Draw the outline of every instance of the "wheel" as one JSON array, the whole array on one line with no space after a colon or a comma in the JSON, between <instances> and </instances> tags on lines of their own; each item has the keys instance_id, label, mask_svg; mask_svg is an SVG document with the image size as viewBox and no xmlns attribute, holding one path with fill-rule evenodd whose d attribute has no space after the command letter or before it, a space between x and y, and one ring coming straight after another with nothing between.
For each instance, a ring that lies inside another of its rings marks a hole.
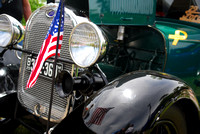
<instances>
[{"instance_id":1,"label":"wheel","mask_svg":"<svg viewBox=\"0 0 200 134\"><path fill-rule=\"evenodd\" d=\"M181 109L175 105L172 106L168 109L167 110L160 118L154 126L153 130L152 130L151 134L187 134L187 125L185 115L183 111L181 111Z\"/></svg>"}]
</instances>

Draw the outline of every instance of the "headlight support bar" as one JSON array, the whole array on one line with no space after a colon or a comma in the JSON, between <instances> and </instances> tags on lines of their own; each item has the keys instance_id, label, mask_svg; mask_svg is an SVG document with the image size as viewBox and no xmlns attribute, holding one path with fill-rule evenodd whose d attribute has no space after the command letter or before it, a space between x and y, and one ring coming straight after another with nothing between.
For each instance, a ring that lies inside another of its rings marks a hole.
<instances>
[{"instance_id":1,"label":"headlight support bar","mask_svg":"<svg viewBox=\"0 0 200 134\"><path fill-rule=\"evenodd\" d=\"M37 57L38 53L35 53L29 50L18 48L17 47L9 46L8 49L13 49L14 50L21 51L21 52L29 54L35 57ZM59 62L65 62L71 64L75 64L72 60L61 58L60 57L56 60ZM53 59L51 60L55 59L51 57L48 59Z\"/></svg>"}]
</instances>

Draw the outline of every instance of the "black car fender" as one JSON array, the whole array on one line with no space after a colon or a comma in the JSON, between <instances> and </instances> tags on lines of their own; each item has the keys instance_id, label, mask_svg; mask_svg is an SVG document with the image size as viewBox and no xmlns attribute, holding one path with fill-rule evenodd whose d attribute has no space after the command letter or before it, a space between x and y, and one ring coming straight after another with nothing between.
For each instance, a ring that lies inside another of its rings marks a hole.
<instances>
[{"instance_id":1,"label":"black car fender","mask_svg":"<svg viewBox=\"0 0 200 134\"><path fill-rule=\"evenodd\" d=\"M85 128L99 134L116 134L121 131L127 131L138 132L142 132L151 133L155 125L166 112L171 107L175 105L181 109L185 114L186 118L186 122L194 124L198 124L199 116L199 105L191 88L186 84L177 78L173 76L164 73L152 71L136 71L122 76L113 81L99 91L78 108L58 125L55 128L53 132L58 132L60 129L60 132L68 127L68 131L71 131L77 133L77 131L81 131L83 127L85 132L87 130ZM193 127L196 125L191 125ZM191 128L189 128L188 132ZM79 123L79 129L78 126Z\"/></svg>"},{"instance_id":2,"label":"black car fender","mask_svg":"<svg viewBox=\"0 0 200 134\"><path fill-rule=\"evenodd\" d=\"M12 50L5 50L7 49L0 48L1 53L0 54L0 93L2 93L6 92L7 94L15 92L17 88L17 85L19 73L20 60L16 57L15 52Z\"/></svg>"},{"instance_id":3,"label":"black car fender","mask_svg":"<svg viewBox=\"0 0 200 134\"><path fill-rule=\"evenodd\" d=\"M16 94L17 88L17 84L19 71L19 67L20 61L16 56L14 51L12 50L1 48L0 49L0 105L1 109L0 113L0 117L9 117L14 115L14 109L16 104L17 98L17 92Z\"/></svg>"}]
</instances>

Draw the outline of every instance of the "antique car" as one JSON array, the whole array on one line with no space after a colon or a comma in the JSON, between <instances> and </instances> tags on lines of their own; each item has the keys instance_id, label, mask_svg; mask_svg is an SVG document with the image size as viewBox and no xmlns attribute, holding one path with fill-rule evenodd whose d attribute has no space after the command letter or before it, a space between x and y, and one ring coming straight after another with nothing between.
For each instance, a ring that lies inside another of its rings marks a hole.
<instances>
[{"instance_id":1,"label":"antique car","mask_svg":"<svg viewBox=\"0 0 200 134\"><path fill-rule=\"evenodd\" d=\"M17 41L1 44L2 48L6 50L16 50L22 52L18 80L16 89L1 96L0 101L1 110L0 113L0 132L12 132L21 126L27 128L33 133L48 133L57 134L61 133L88 134L92 133L105 134L199 134L200 110L198 100L200 101L200 21L199 13L200 0L80 0L65 0L64 30L63 41L59 57L56 61L53 56L45 61L36 83L32 88L26 90L26 85L45 37L58 8L58 4L54 3L50 3L36 10L30 17L27 23L24 35L23 48L16 47ZM20 31L20 26L16 27L7 15L4 14L0 16L0 27L7 25L8 28L1 28L0 31L10 34L12 39L16 31ZM22 32L20 37L23 37Z\"/></svg>"}]
</instances>

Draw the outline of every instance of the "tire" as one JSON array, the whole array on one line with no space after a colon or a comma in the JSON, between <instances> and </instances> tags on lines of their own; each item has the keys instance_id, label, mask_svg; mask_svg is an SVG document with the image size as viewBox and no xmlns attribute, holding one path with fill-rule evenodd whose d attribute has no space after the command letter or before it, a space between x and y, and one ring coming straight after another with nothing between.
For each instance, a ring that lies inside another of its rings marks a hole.
<instances>
[{"instance_id":1,"label":"tire","mask_svg":"<svg viewBox=\"0 0 200 134\"><path fill-rule=\"evenodd\" d=\"M181 109L175 105L172 106L168 109L167 110L160 118L154 126L153 131L152 130L151 134L188 134L187 131L187 125L185 115L183 111L181 111Z\"/></svg>"}]
</instances>

